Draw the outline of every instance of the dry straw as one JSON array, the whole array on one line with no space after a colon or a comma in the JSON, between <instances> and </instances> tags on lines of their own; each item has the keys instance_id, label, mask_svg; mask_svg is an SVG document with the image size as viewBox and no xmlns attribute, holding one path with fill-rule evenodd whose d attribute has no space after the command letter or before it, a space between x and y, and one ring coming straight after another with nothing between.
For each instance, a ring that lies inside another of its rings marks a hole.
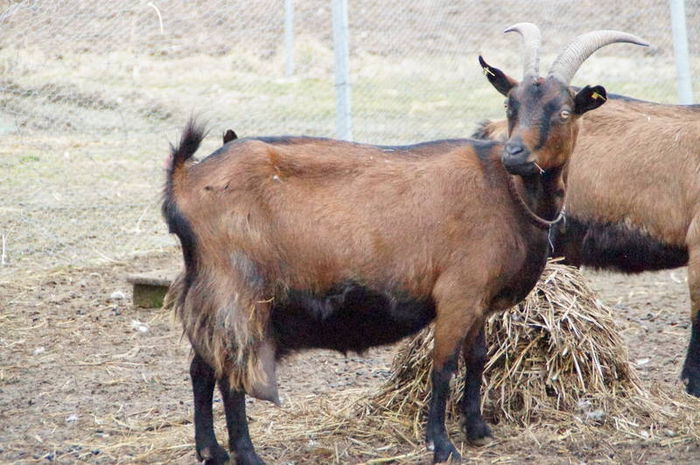
<instances>
[{"instance_id":1,"label":"dry straw","mask_svg":"<svg viewBox=\"0 0 700 465\"><path fill-rule=\"evenodd\" d=\"M660 426L678 421L680 430L691 432L697 439L700 432L677 417L678 404L661 392L653 394L644 388L631 363L610 309L601 302L577 269L550 261L534 291L518 307L490 317L486 329L490 355L484 373L484 413L490 421L527 425L544 420L603 426L635 436L651 437ZM379 392L360 407L363 417L379 416L410 423L414 437L420 437L430 386L431 353L433 336L432 329L427 329L406 344L398 353L393 363L392 376ZM462 392L464 367L460 367L454 383L449 404L451 417L454 421L458 416L457 406Z\"/></svg>"}]
</instances>

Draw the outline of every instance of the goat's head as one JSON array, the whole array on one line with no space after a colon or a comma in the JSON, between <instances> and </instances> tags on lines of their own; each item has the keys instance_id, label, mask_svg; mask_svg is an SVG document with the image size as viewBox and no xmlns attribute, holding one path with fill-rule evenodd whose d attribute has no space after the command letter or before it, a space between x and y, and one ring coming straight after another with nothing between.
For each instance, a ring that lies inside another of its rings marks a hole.
<instances>
[{"instance_id":1,"label":"goat's head","mask_svg":"<svg viewBox=\"0 0 700 465\"><path fill-rule=\"evenodd\" d=\"M524 78L519 82L496 68L489 66L480 55L479 61L489 81L506 99L505 104L508 122L508 139L504 147L502 161L509 173L526 176L562 167L568 160L573 150L578 131L578 120L581 115L602 105L606 99L606 90L601 86L587 86L576 92L568 85L583 62L596 50L606 45L618 42L626 42L641 45L648 45L645 41L633 35L616 31L595 31L578 36L557 58L546 77L539 77L539 52L541 37L539 29L534 24L520 23L507 28L505 32L517 32L522 36L525 50Z\"/></svg>"}]
</instances>

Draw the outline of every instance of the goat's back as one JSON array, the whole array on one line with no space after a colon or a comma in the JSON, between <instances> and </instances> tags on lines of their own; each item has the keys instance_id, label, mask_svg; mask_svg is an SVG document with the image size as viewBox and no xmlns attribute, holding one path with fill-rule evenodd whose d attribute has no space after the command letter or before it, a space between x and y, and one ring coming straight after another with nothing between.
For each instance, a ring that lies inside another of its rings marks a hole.
<instances>
[{"instance_id":1,"label":"goat's back","mask_svg":"<svg viewBox=\"0 0 700 465\"><path fill-rule=\"evenodd\" d=\"M585 116L575 152L570 161L567 176L567 208L581 220L608 223L624 223L642 230L672 245L684 245L690 220L699 213L700 203L700 108L657 104L634 100L610 99L605 105Z\"/></svg>"},{"instance_id":2,"label":"goat's back","mask_svg":"<svg viewBox=\"0 0 700 465\"><path fill-rule=\"evenodd\" d=\"M368 284L383 288L399 275L405 281L396 285L416 294L428 293L437 274L460 259L457 255L471 256L473 261L493 264L494 270L507 258L499 242L515 247L517 240L505 234L493 235L490 231L505 231L514 214L506 186L506 175L498 159L500 146L492 142L453 140L399 147L375 146L312 138L281 138L277 139L241 139L230 143L214 154L189 168L183 192L187 192L178 203L197 235L207 235L200 243L207 245L197 252L213 256L203 262L219 261L222 265L242 251L263 273L291 288L316 289L349 279L360 279Z\"/></svg>"}]
</instances>

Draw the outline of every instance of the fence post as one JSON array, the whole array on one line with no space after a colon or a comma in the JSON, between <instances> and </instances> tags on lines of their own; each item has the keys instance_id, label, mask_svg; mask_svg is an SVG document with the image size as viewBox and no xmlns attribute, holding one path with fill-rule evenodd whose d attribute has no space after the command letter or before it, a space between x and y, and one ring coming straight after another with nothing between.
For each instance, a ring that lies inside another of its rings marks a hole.
<instances>
[{"instance_id":1,"label":"fence post","mask_svg":"<svg viewBox=\"0 0 700 465\"><path fill-rule=\"evenodd\" d=\"M679 101L682 104L693 104L693 95L689 65L689 61L688 44L686 26L686 18L684 4L684 0L670 0L670 4L672 28L674 51L677 73L677 82Z\"/></svg>"},{"instance_id":2,"label":"fence post","mask_svg":"<svg viewBox=\"0 0 700 465\"><path fill-rule=\"evenodd\" d=\"M284 27L285 66L285 75L290 78L294 73L294 0L285 0L284 5L285 12Z\"/></svg>"},{"instance_id":3,"label":"fence post","mask_svg":"<svg viewBox=\"0 0 700 465\"><path fill-rule=\"evenodd\" d=\"M338 138L346 140L352 140L351 88L349 78L349 60L348 27L347 0L332 0L333 43L334 41L335 66L336 108L336 132Z\"/></svg>"}]
</instances>

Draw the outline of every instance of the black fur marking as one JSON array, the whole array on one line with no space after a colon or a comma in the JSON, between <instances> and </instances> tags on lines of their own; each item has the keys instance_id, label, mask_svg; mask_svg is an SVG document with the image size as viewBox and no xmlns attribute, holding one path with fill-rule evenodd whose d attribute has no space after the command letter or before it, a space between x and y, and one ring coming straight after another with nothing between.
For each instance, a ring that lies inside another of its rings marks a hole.
<instances>
[{"instance_id":1,"label":"black fur marking","mask_svg":"<svg viewBox=\"0 0 700 465\"><path fill-rule=\"evenodd\" d=\"M533 150L540 150L546 143L549 137L553 115L558 112L562 105L557 101L551 101L543 106L543 113L540 124L538 141Z\"/></svg>"},{"instance_id":2,"label":"black fur marking","mask_svg":"<svg viewBox=\"0 0 700 465\"><path fill-rule=\"evenodd\" d=\"M411 151L438 145L447 145L456 147L459 146L468 146L471 142L469 139L459 138L453 139L445 139L429 141L414 144L404 145L374 145L378 148L387 151Z\"/></svg>"},{"instance_id":3,"label":"black fur marking","mask_svg":"<svg viewBox=\"0 0 700 465\"><path fill-rule=\"evenodd\" d=\"M301 142L326 141L332 140L327 138L314 137L300 136L292 136L286 135L284 136L267 136L247 138L249 140L256 140L275 145L285 145L296 144Z\"/></svg>"},{"instance_id":4,"label":"black fur marking","mask_svg":"<svg viewBox=\"0 0 700 465\"><path fill-rule=\"evenodd\" d=\"M278 349L278 357L282 357L293 351L309 348L322 348L335 350L345 353L349 351L362 352L371 347L392 343L417 332L429 324L435 318L435 305L432 299L415 299L408 296L389 293L367 288L354 282L348 282L337 286L322 295L315 295L309 292L294 290L288 292L286 299L275 303L272 312L272 325Z\"/></svg>"},{"instance_id":5,"label":"black fur marking","mask_svg":"<svg viewBox=\"0 0 700 465\"><path fill-rule=\"evenodd\" d=\"M169 228L169 232L177 235L181 242L184 260L186 267L186 287L190 286L194 278L195 270L195 256L196 238L190 223L177 206L173 190L174 175L176 170L186 169L183 165L185 161L191 158L198 149L206 133L205 126L198 124L193 117L188 122L177 147L171 147L171 162L167 172L162 213ZM187 294L183 293L182 298Z\"/></svg>"},{"instance_id":6,"label":"black fur marking","mask_svg":"<svg viewBox=\"0 0 700 465\"><path fill-rule=\"evenodd\" d=\"M456 353L439 369L433 368L431 375L432 387L426 427L426 442L433 445L434 449L433 463L440 463L446 462L451 459L461 464L461 456L450 441L445 428L445 416L446 404L449 393L449 386L451 378L457 368L457 355Z\"/></svg>"},{"instance_id":7,"label":"black fur marking","mask_svg":"<svg viewBox=\"0 0 700 465\"><path fill-rule=\"evenodd\" d=\"M264 463L256 453L250 437L246 413L245 396L244 392L233 390L230 385L227 376L218 380L221 395L224 405L227 428L229 435L229 450L234 453L236 465L264 465ZM222 462L222 464L231 462Z\"/></svg>"},{"instance_id":8,"label":"black fur marking","mask_svg":"<svg viewBox=\"0 0 700 465\"><path fill-rule=\"evenodd\" d=\"M197 243L195 234L188 220L180 211L176 204L170 199L166 199L163 203L162 208L162 212L169 229L170 233L177 235L181 243L186 272L185 284L188 289L192 283L194 278L196 266L195 252ZM182 297L184 298L184 292Z\"/></svg>"},{"instance_id":9,"label":"black fur marking","mask_svg":"<svg viewBox=\"0 0 700 465\"><path fill-rule=\"evenodd\" d=\"M634 273L681 267L688 263L688 248L665 244L640 231L631 229L627 226L617 223L595 223L583 222L571 216L567 216L565 225L554 234L554 249L552 256L565 256L565 262L577 266L588 266L599 269L610 269L630 273Z\"/></svg>"},{"instance_id":10,"label":"black fur marking","mask_svg":"<svg viewBox=\"0 0 700 465\"><path fill-rule=\"evenodd\" d=\"M192 118L188 122L181 136L181 138L177 147L171 147L171 152L173 160L169 170L168 183L170 182L172 171L176 166L180 165L193 156L198 149L206 133L205 127Z\"/></svg>"},{"instance_id":11,"label":"black fur marking","mask_svg":"<svg viewBox=\"0 0 700 465\"><path fill-rule=\"evenodd\" d=\"M196 352L190 367L190 373L194 398L194 421L196 452L198 460L217 465L227 463L229 457L225 450L218 443L214 432L212 404L214 387L216 382L214 371Z\"/></svg>"},{"instance_id":12,"label":"black fur marking","mask_svg":"<svg viewBox=\"0 0 700 465\"><path fill-rule=\"evenodd\" d=\"M357 142L343 141L328 138L304 136L292 136L287 135L281 136L246 137L247 138L237 139L233 143L242 143L246 141L254 140L259 141L273 145L290 145L321 142L328 142L375 148L385 151L412 151L433 146L444 145L455 147L472 145L473 140L466 138L456 138L436 140L404 145L382 145L366 144ZM206 158L214 157L221 154L227 152L227 148L221 147Z\"/></svg>"},{"instance_id":13,"label":"black fur marking","mask_svg":"<svg viewBox=\"0 0 700 465\"><path fill-rule=\"evenodd\" d=\"M210 159L215 158L224 154L228 153L229 149L229 145L224 145L213 152L200 161L203 162ZM232 143L236 143L238 141L243 139L237 139L234 141L232 141Z\"/></svg>"},{"instance_id":14,"label":"black fur marking","mask_svg":"<svg viewBox=\"0 0 700 465\"><path fill-rule=\"evenodd\" d=\"M692 323L690 344L689 344L686 358L682 372L681 379L687 382L687 392L692 395L700 398L700 311L695 315L695 319Z\"/></svg>"},{"instance_id":15,"label":"black fur marking","mask_svg":"<svg viewBox=\"0 0 700 465\"><path fill-rule=\"evenodd\" d=\"M483 419L481 413L481 393L482 375L488 356L488 350L485 339L485 330L483 324L471 347L465 347L464 351L465 367L464 386L461 406L464 423L464 427L467 437L471 441L477 441L492 435L490 429Z\"/></svg>"},{"instance_id":16,"label":"black fur marking","mask_svg":"<svg viewBox=\"0 0 700 465\"><path fill-rule=\"evenodd\" d=\"M365 144L356 142L340 141L328 138L301 136L297 137L291 136L274 136L270 137L258 137L248 139L250 140L257 140L271 144L286 145L313 142L329 141L330 142L340 142L352 145L374 147L382 150L399 151L408 151L438 145L442 145L446 144L456 146L467 145L471 142L467 139L461 138L437 140L405 145L381 145Z\"/></svg>"}]
</instances>

